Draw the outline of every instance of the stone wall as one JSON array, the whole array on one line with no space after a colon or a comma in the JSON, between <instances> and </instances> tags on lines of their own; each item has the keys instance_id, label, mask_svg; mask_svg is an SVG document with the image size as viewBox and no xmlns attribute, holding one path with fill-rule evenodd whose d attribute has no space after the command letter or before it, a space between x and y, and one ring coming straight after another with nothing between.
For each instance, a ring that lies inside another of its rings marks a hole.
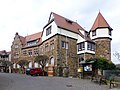
<instances>
[{"instance_id":1,"label":"stone wall","mask_svg":"<svg viewBox=\"0 0 120 90\"><path fill-rule=\"evenodd\" d=\"M58 37L57 41L58 39L57 48L58 63L59 66L57 67L67 67L69 71L69 75L71 76L75 76L77 71L77 45L76 44L77 42L78 41L72 38L67 37L59 35L58 35L57 39ZM63 41L68 43L68 49L66 49L61 46L63 44L61 42Z\"/></svg>"},{"instance_id":2,"label":"stone wall","mask_svg":"<svg viewBox=\"0 0 120 90\"><path fill-rule=\"evenodd\" d=\"M87 59L94 58L96 56L94 54L86 53L85 54L81 54L79 55L79 59L82 58L84 59L85 57L85 61Z\"/></svg>"},{"instance_id":3,"label":"stone wall","mask_svg":"<svg viewBox=\"0 0 120 90\"><path fill-rule=\"evenodd\" d=\"M102 57L106 58L106 59L111 61L111 40L106 38L102 38L104 39L99 39L95 40L96 46L96 57Z\"/></svg>"},{"instance_id":4,"label":"stone wall","mask_svg":"<svg viewBox=\"0 0 120 90\"><path fill-rule=\"evenodd\" d=\"M16 34L13 42L12 41L11 52L11 61L14 63L18 62L19 58L20 60L21 55L21 51L22 45L20 40L19 35Z\"/></svg>"},{"instance_id":5,"label":"stone wall","mask_svg":"<svg viewBox=\"0 0 120 90\"><path fill-rule=\"evenodd\" d=\"M71 76L75 76L77 71L77 47L76 42L78 41L72 38L67 37L67 38L64 36L60 35L56 35L54 36L49 39L45 41L44 41L40 47L40 51L41 53L39 54L44 54L48 56L49 58L49 65L51 61L51 58L54 58L54 71L55 75L59 75L59 73L63 73L64 72L60 72L58 69L61 67L63 69L67 67L69 70L69 75ZM68 43L68 49L64 48L61 46L62 44L61 42L63 41ZM53 43L53 47L55 48L51 49L51 42ZM47 50L45 49L48 48Z\"/></svg>"}]
</instances>

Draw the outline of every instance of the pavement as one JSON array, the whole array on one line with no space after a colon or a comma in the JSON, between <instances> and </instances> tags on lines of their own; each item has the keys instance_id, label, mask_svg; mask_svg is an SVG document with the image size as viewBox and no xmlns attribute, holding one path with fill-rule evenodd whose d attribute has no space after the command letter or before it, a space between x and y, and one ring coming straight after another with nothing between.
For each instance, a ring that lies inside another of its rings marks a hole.
<instances>
[{"instance_id":1,"label":"pavement","mask_svg":"<svg viewBox=\"0 0 120 90\"><path fill-rule=\"evenodd\" d=\"M46 77L40 76L34 77L21 74L14 74L4 73L0 73L0 90L120 90L120 89L109 89L109 86L105 85L100 85L90 81L91 80L86 80L75 78L71 78L55 77Z\"/></svg>"}]
</instances>

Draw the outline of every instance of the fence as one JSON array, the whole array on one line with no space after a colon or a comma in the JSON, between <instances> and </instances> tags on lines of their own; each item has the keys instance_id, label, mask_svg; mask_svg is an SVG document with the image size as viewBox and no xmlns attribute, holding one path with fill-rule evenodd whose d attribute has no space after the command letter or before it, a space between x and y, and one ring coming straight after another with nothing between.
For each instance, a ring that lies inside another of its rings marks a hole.
<instances>
[{"instance_id":1,"label":"fence","mask_svg":"<svg viewBox=\"0 0 120 90\"><path fill-rule=\"evenodd\" d=\"M120 76L120 70L103 70L103 74L108 80L110 76L113 75Z\"/></svg>"}]
</instances>

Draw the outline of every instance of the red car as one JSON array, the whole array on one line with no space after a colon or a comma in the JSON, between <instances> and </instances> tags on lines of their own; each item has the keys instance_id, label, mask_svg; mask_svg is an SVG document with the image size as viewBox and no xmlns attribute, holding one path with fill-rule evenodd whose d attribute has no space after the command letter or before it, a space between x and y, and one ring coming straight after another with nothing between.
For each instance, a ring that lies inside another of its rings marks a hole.
<instances>
[{"instance_id":1,"label":"red car","mask_svg":"<svg viewBox=\"0 0 120 90\"><path fill-rule=\"evenodd\" d=\"M33 68L31 69L30 70L30 75L33 76L43 76L43 70L40 68Z\"/></svg>"}]
</instances>

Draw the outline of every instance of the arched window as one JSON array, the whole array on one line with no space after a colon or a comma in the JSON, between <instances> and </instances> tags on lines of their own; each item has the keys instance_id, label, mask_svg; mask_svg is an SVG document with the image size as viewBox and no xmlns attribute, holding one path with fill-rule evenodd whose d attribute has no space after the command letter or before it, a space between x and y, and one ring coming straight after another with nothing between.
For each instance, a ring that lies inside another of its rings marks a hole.
<instances>
[{"instance_id":1,"label":"arched window","mask_svg":"<svg viewBox=\"0 0 120 90\"><path fill-rule=\"evenodd\" d=\"M38 68L38 63L35 62L34 65L35 68Z\"/></svg>"},{"instance_id":2,"label":"arched window","mask_svg":"<svg viewBox=\"0 0 120 90\"><path fill-rule=\"evenodd\" d=\"M50 60L50 64L54 66L54 59L53 56Z\"/></svg>"},{"instance_id":3,"label":"arched window","mask_svg":"<svg viewBox=\"0 0 120 90\"><path fill-rule=\"evenodd\" d=\"M32 62L29 63L29 68L32 68Z\"/></svg>"}]
</instances>

